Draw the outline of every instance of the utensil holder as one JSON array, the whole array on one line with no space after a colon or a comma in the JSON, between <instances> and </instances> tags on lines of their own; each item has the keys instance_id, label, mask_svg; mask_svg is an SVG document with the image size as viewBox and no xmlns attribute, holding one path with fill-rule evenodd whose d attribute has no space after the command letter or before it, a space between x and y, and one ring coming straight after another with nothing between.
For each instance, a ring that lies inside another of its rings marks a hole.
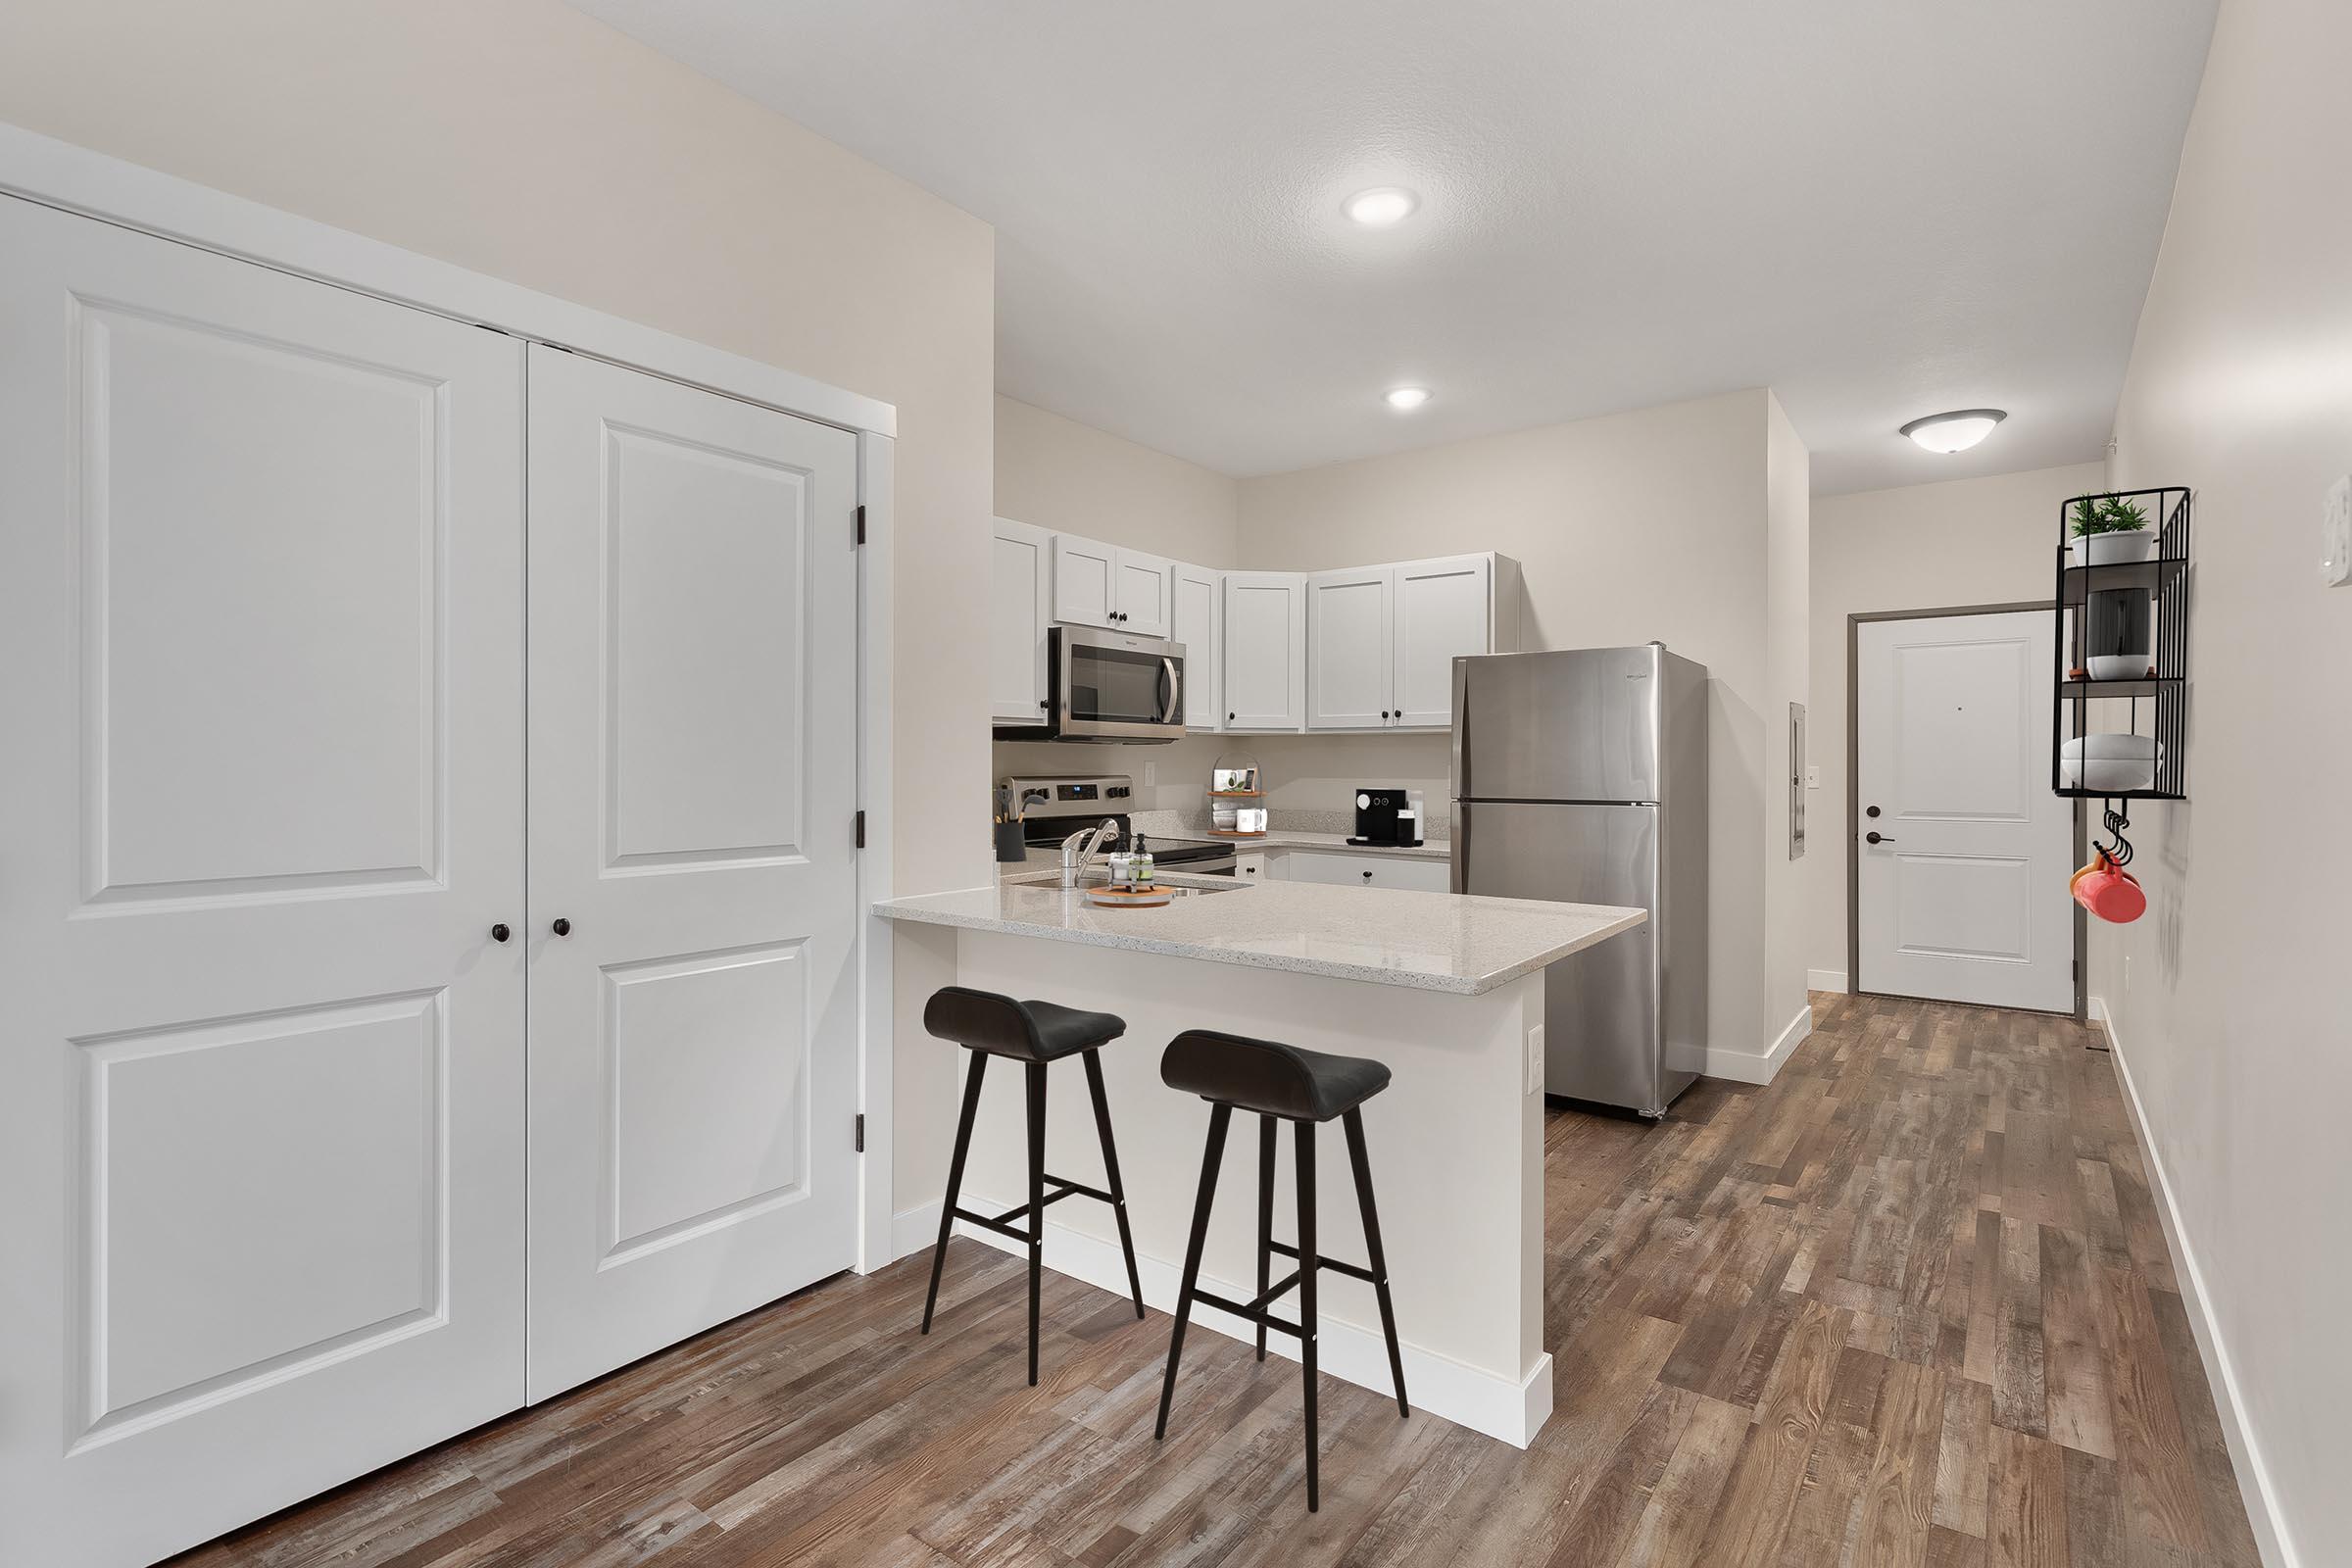
<instances>
[{"instance_id":1,"label":"utensil holder","mask_svg":"<svg viewBox=\"0 0 2352 1568\"><path fill-rule=\"evenodd\" d=\"M1016 821L993 823L996 861L1001 864L1017 864L1026 862L1027 847L1023 823Z\"/></svg>"}]
</instances>

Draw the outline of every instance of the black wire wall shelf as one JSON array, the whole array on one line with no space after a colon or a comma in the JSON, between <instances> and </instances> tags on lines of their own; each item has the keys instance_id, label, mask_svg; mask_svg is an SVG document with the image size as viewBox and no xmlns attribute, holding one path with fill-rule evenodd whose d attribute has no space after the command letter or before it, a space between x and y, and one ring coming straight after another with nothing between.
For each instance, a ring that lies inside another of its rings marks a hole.
<instances>
[{"instance_id":1,"label":"black wire wall shelf","mask_svg":"<svg viewBox=\"0 0 2352 1568\"><path fill-rule=\"evenodd\" d=\"M2056 669L2054 675L2052 788L2061 798L2109 800L2109 818L2123 815L2111 803L2133 800L2185 800L2185 729L2191 497L2185 487L2160 487L2070 497L2060 511L2061 540L2055 555ZM2106 520L2107 530L2078 537L2074 525L2083 517ZM2146 520L2140 529L2115 526L2132 513Z\"/></svg>"}]
</instances>

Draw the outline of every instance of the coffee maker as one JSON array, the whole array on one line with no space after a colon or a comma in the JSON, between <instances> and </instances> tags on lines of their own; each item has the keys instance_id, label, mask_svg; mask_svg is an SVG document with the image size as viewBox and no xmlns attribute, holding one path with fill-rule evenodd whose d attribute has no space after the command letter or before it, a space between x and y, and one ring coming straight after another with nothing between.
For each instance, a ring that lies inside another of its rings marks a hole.
<instances>
[{"instance_id":1,"label":"coffee maker","mask_svg":"<svg viewBox=\"0 0 2352 1568\"><path fill-rule=\"evenodd\" d=\"M1350 845L1388 847L1411 847L1420 844L1417 819L1408 813L1409 792L1404 788L1359 787L1354 797L1355 812L1355 832L1347 840Z\"/></svg>"}]
</instances>

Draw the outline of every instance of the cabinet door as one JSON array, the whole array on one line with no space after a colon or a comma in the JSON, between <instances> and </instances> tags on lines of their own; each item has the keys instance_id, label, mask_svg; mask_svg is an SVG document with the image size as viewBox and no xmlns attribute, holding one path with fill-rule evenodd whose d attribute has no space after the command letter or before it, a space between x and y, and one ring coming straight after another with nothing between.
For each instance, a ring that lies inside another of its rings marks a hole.
<instances>
[{"instance_id":1,"label":"cabinet door","mask_svg":"<svg viewBox=\"0 0 2352 1568\"><path fill-rule=\"evenodd\" d=\"M1170 636L1173 564L1163 559L1120 549L1116 554L1114 580L1114 619L1118 629L1140 635L1163 638Z\"/></svg>"},{"instance_id":2,"label":"cabinet door","mask_svg":"<svg viewBox=\"0 0 2352 1568\"><path fill-rule=\"evenodd\" d=\"M1451 722L1451 664L1455 657L1481 655L1493 651L1491 611L1493 560L1484 555L1407 564L1395 568L1394 696L1396 725L1449 728Z\"/></svg>"},{"instance_id":3,"label":"cabinet door","mask_svg":"<svg viewBox=\"0 0 2352 1568\"><path fill-rule=\"evenodd\" d=\"M0 1560L51 1568L148 1563L461 1432L524 1403L523 942L491 935L523 922L523 353L514 338L23 201L0 202L0 726L9 750L0 769Z\"/></svg>"},{"instance_id":4,"label":"cabinet door","mask_svg":"<svg viewBox=\"0 0 2352 1568\"><path fill-rule=\"evenodd\" d=\"M993 547L989 680L992 720L998 724L1045 724L1047 720L1047 641L1053 574L1052 536L1041 529L1005 519L996 519Z\"/></svg>"},{"instance_id":5,"label":"cabinet door","mask_svg":"<svg viewBox=\"0 0 2352 1568\"><path fill-rule=\"evenodd\" d=\"M858 1104L857 861L849 829L857 804L857 690L844 671L857 636L857 439L852 433L558 350L530 350L528 920L514 945L527 954L529 1391L536 1401L849 1266L855 1259L858 1159L849 1135Z\"/></svg>"},{"instance_id":6,"label":"cabinet door","mask_svg":"<svg viewBox=\"0 0 2352 1568\"><path fill-rule=\"evenodd\" d=\"M1172 639L1185 647L1186 691L1185 719L1189 729L1215 731L1222 727L1224 710L1219 672L1222 662L1222 613L1220 573L1185 564L1172 567L1173 591Z\"/></svg>"},{"instance_id":7,"label":"cabinet door","mask_svg":"<svg viewBox=\"0 0 2352 1568\"><path fill-rule=\"evenodd\" d=\"M1053 620L1107 628L1114 625L1117 574L1117 551L1112 547L1065 533L1054 536Z\"/></svg>"},{"instance_id":8,"label":"cabinet door","mask_svg":"<svg viewBox=\"0 0 2352 1568\"><path fill-rule=\"evenodd\" d=\"M1304 706L1304 578L1292 573L1233 572L1225 574L1225 658L1223 671L1227 729L1295 730L1302 728Z\"/></svg>"},{"instance_id":9,"label":"cabinet door","mask_svg":"<svg viewBox=\"0 0 2352 1568\"><path fill-rule=\"evenodd\" d=\"M1447 892L1450 871L1446 861L1350 853L1292 852L1282 858L1287 880L1337 886L1350 886L1411 891Z\"/></svg>"},{"instance_id":10,"label":"cabinet door","mask_svg":"<svg viewBox=\"0 0 2352 1568\"><path fill-rule=\"evenodd\" d=\"M1395 580L1390 568L1376 567L1319 574L1306 578L1308 702L1305 725L1310 729L1358 729L1386 727L1392 719L1394 604Z\"/></svg>"}]
</instances>

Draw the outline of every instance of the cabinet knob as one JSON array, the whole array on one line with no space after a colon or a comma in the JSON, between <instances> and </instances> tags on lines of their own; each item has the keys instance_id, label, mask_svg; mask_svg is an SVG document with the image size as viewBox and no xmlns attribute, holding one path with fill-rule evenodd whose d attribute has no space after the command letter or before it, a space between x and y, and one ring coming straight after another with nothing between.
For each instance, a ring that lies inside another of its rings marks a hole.
<instances>
[{"instance_id":1,"label":"cabinet knob","mask_svg":"<svg viewBox=\"0 0 2352 1568\"><path fill-rule=\"evenodd\" d=\"M1364 869L1361 874L1365 880L1370 880L1374 873L1369 869Z\"/></svg>"},{"instance_id":2,"label":"cabinet knob","mask_svg":"<svg viewBox=\"0 0 2352 1568\"><path fill-rule=\"evenodd\" d=\"M557 937L567 937L571 930L571 923L567 918L559 917L552 922L551 929Z\"/></svg>"},{"instance_id":3,"label":"cabinet knob","mask_svg":"<svg viewBox=\"0 0 2352 1568\"><path fill-rule=\"evenodd\" d=\"M1040 699L1038 705L1041 710L1049 709L1049 702L1045 699Z\"/></svg>"},{"instance_id":4,"label":"cabinet knob","mask_svg":"<svg viewBox=\"0 0 2352 1568\"><path fill-rule=\"evenodd\" d=\"M493 941L502 944L507 942L511 935L511 929L508 924L501 922L493 924L490 930L490 935Z\"/></svg>"},{"instance_id":5,"label":"cabinet knob","mask_svg":"<svg viewBox=\"0 0 2352 1568\"><path fill-rule=\"evenodd\" d=\"M1237 713L1229 711L1228 718L1229 722L1236 721L1238 717Z\"/></svg>"}]
</instances>

